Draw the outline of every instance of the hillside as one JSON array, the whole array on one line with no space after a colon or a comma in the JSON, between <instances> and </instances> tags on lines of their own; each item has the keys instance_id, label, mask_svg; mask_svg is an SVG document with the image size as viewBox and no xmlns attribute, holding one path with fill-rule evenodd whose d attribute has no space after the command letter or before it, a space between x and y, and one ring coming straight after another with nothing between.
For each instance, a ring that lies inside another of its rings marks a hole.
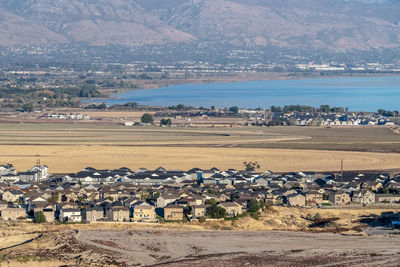
<instances>
[{"instance_id":1,"label":"hillside","mask_svg":"<svg viewBox=\"0 0 400 267\"><path fill-rule=\"evenodd\" d=\"M346 49L355 49L368 50L374 48L388 48L400 46L400 1L396 0L231 0L117 0L113 1L99 0L22 0L18 1L0 0L2 18L0 22L1 36L0 45L52 42L80 42L92 45L121 44L121 45L148 44L201 41L207 43L221 42L244 46L260 46L271 45L283 47Z\"/></svg>"},{"instance_id":2,"label":"hillside","mask_svg":"<svg viewBox=\"0 0 400 267\"><path fill-rule=\"evenodd\" d=\"M183 5L172 9L167 13L160 13L160 18L168 24L182 31L188 32L202 40L225 41L239 45L265 45L269 44L288 47L310 47L344 49L350 48L363 49L369 49L373 47L394 47L399 45L400 33L400 27L397 23L400 19L400 7L389 7L385 5L366 4L342 1L310 0L297 1L293 0L269 0L265 1L255 0L251 1L237 0L199 0L197 1L188 1Z\"/></svg>"},{"instance_id":3,"label":"hillside","mask_svg":"<svg viewBox=\"0 0 400 267\"><path fill-rule=\"evenodd\" d=\"M17 15L37 24L41 25L54 33L62 35L70 42L85 42L93 45L120 44L128 45L133 44L173 42L189 41L195 39L189 34L181 32L163 23L157 18L148 13L142 8L133 2L126 0L117 0L113 1L99 0L67 0L63 1L43 0L36 1L24 1L10 4L10 1L2 1L4 6Z\"/></svg>"},{"instance_id":4,"label":"hillside","mask_svg":"<svg viewBox=\"0 0 400 267\"><path fill-rule=\"evenodd\" d=\"M45 27L36 24L29 21L25 19L0 8L0 45L4 46L23 43L28 44L40 43L55 42L63 42L67 41L65 37L49 30Z\"/></svg>"}]
</instances>

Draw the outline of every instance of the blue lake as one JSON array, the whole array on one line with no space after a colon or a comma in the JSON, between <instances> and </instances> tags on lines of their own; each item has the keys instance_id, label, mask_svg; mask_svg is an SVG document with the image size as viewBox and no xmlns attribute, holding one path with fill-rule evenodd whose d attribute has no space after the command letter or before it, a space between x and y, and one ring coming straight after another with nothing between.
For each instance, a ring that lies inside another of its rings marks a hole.
<instances>
[{"instance_id":1,"label":"blue lake","mask_svg":"<svg viewBox=\"0 0 400 267\"><path fill-rule=\"evenodd\" d=\"M279 80L244 82L197 84L190 84L170 86L153 89L136 90L114 95L118 99L108 99L104 101L109 105L130 102L136 102L143 105L168 106L180 104L207 107L211 106L222 107L237 106L241 108L266 108L272 105L281 106L295 104L316 106L325 105L346 107L354 111L376 111L380 108L391 110L400 110L400 76L395 77L357 77L335 78L288 80Z\"/></svg>"}]
</instances>

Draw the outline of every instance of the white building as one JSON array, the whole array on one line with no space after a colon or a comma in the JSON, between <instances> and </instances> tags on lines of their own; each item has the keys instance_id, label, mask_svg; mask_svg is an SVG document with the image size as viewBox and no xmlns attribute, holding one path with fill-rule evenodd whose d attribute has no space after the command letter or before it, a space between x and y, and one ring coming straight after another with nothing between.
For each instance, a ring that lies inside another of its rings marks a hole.
<instances>
[{"instance_id":1,"label":"white building","mask_svg":"<svg viewBox=\"0 0 400 267\"><path fill-rule=\"evenodd\" d=\"M82 221L82 217L81 212L79 209L61 209L59 217L59 220L63 222L80 222Z\"/></svg>"}]
</instances>

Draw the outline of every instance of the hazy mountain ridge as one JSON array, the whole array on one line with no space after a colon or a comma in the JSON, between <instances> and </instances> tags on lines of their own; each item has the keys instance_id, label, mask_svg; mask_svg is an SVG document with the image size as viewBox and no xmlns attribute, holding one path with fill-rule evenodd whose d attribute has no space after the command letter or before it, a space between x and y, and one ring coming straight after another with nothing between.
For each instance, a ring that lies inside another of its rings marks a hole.
<instances>
[{"instance_id":1,"label":"hazy mountain ridge","mask_svg":"<svg viewBox=\"0 0 400 267\"><path fill-rule=\"evenodd\" d=\"M127 45L138 43L151 43L174 42L189 41L195 38L189 34L181 32L163 23L157 18L147 12L134 2L127 0L115 0L111 1L101 0L53 0L21 1L17 4L10 5L8 1L2 0L3 7L6 7L17 15L45 27L54 32L62 35L71 42L79 41L95 45L99 45L115 43Z\"/></svg>"},{"instance_id":2,"label":"hazy mountain ridge","mask_svg":"<svg viewBox=\"0 0 400 267\"><path fill-rule=\"evenodd\" d=\"M347 3L342 1L320 0L287 0L283 1L273 0L253 0L248 1L240 0L198 0L174 10L170 16L164 19L169 24L183 31L189 32L201 39L216 38L220 37L232 43L247 45L272 44L282 46L302 46L336 48L349 48L368 49L372 47L393 47L399 45L400 33L400 27L391 21L387 20L383 16L390 17L391 14L398 17L400 13L391 13L384 6L380 11L376 6L372 7L368 4Z\"/></svg>"},{"instance_id":3,"label":"hazy mountain ridge","mask_svg":"<svg viewBox=\"0 0 400 267\"><path fill-rule=\"evenodd\" d=\"M31 22L22 17L16 15L5 10L0 7L0 45L4 46L16 44L32 44L52 42L65 42L68 40L63 36L53 32L46 28L42 26Z\"/></svg>"},{"instance_id":4,"label":"hazy mountain ridge","mask_svg":"<svg viewBox=\"0 0 400 267\"><path fill-rule=\"evenodd\" d=\"M2 45L18 43L41 42L82 42L94 45L113 44L145 44L169 42L189 42L197 40L205 42L228 42L232 44L249 46L258 45L273 45L287 47L307 47L337 49L364 49L392 47L400 47L400 0L394 0L189 0L112 0L0 0L0 7L7 9L9 20L0 22L0 37ZM19 38L10 38L19 34L14 29L18 29L25 24L25 31L32 33L29 39ZM33 36L35 32L42 32L39 37Z\"/></svg>"}]
</instances>

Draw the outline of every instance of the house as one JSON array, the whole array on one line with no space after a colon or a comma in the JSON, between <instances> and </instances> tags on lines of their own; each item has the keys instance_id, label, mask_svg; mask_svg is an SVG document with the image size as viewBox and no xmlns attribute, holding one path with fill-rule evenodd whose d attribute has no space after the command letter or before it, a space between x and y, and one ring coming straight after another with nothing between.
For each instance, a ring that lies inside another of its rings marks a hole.
<instances>
[{"instance_id":1,"label":"house","mask_svg":"<svg viewBox=\"0 0 400 267\"><path fill-rule=\"evenodd\" d=\"M178 221L183 220L183 210L182 206L176 205L171 205L171 204L165 207L164 208L164 219L167 220L174 221Z\"/></svg>"},{"instance_id":2,"label":"house","mask_svg":"<svg viewBox=\"0 0 400 267\"><path fill-rule=\"evenodd\" d=\"M0 165L0 176L6 175L9 174L16 174L16 171L13 165L11 164L6 164L4 165Z\"/></svg>"},{"instance_id":3,"label":"house","mask_svg":"<svg viewBox=\"0 0 400 267\"><path fill-rule=\"evenodd\" d=\"M204 204L204 200L203 197L197 196L190 196L192 197L188 197L188 204L191 206L198 205L202 205Z\"/></svg>"},{"instance_id":4,"label":"house","mask_svg":"<svg viewBox=\"0 0 400 267\"><path fill-rule=\"evenodd\" d=\"M127 198L123 200L123 202L124 206L129 207L133 207L133 205L134 205L139 202L140 202L140 199L136 198Z\"/></svg>"},{"instance_id":5,"label":"house","mask_svg":"<svg viewBox=\"0 0 400 267\"><path fill-rule=\"evenodd\" d=\"M80 222L82 221L81 210L79 209L75 209L69 208L71 209L61 209L60 212L59 216L59 220L63 222Z\"/></svg>"},{"instance_id":6,"label":"house","mask_svg":"<svg viewBox=\"0 0 400 267\"><path fill-rule=\"evenodd\" d=\"M259 178L254 179L254 183L259 186L268 186L269 182L268 180L262 177L257 177Z\"/></svg>"},{"instance_id":7,"label":"house","mask_svg":"<svg viewBox=\"0 0 400 267\"><path fill-rule=\"evenodd\" d=\"M226 214L229 216L235 216L241 214L242 214L242 205L239 204L235 202L224 202L219 204L218 205L218 206L223 208L226 210Z\"/></svg>"},{"instance_id":8,"label":"house","mask_svg":"<svg viewBox=\"0 0 400 267\"><path fill-rule=\"evenodd\" d=\"M50 205L47 201L45 202L36 202L30 205L30 209L34 211L34 213L45 210L45 209L50 210L48 209L53 210L54 210L54 207L51 203Z\"/></svg>"},{"instance_id":9,"label":"house","mask_svg":"<svg viewBox=\"0 0 400 267\"><path fill-rule=\"evenodd\" d=\"M18 190L9 190L11 191L7 191L2 194L2 200L6 202L16 202L23 198L24 194L22 191Z\"/></svg>"},{"instance_id":10,"label":"house","mask_svg":"<svg viewBox=\"0 0 400 267\"><path fill-rule=\"evenodd\" d=\"M341 191L337 191L329 194L329 200L332 204L337 205L345 205L350 204L351 200L350 196L348 193Z\"/></svg>"},{"instance_id":11,"label":"house","mask_svg":"<svg viewBox=\"0 0 400 267\"><path fill-rule=\"evenodd\" d=\"M375 203L375 194L372 192L368 190L362 189L362 190L354 192L353 191L352 200L353 202L361 204L368 204Z\"/></svg>"},{"instance_id":12,"label":"house","mask_svg":"<svg viewBox=\"0 0 400 267\"><path fill-rule=\"evenodd\" d=\"M157 198L157 202L156 206L159 208L163 208L167 206L167 205L176 201L180 198L180 196L176 194L163 194Z\"/></svg>"},{"instance_id":13,"label":"house","mask_svg":"<svg viewBox=\"0 0 400 267\"><path fill-rule=\"evenodd\" d=\"M207 206L205 205L194 205L193 207L192 205L192 209L191 213L194 218L197 218L202 217L206 215L206 210Z\"/></svg>"},{"instance_id":14,"label":"house","mask_svg":"<svg viewBox=\"0 0 400 267\"><path fill-rule=\"evenodd\" d=\"M9 221L7 220L14 221L15 221L19 219L25 218L27 217L26 210L22 208L6 208L1 211L2 219L2 220Z\"/></svg>"},{"instance_id":15,"label":"house","mask_svg":"<svg viewBox=\"0 0 400 267\"><path fill-rule=\"evenodd\" d=\"M20 181L20 179L19 175L14 174L10 173L2 175L0 175L0 181L10 183L14 183Z\"/></svg>"},{"instance_id":16,"label":"house","mask_svg":"<svg viewBox=\"0 0 400 267\"><path fill-rule=\"evenodd\" d=\"M36 215L37 212L42 212L45 218L45 221L51 223L53 223L55 220L55 216L54 216L55 214L53 209L49 208L50 209L45 209L34 211L34 215Z\"/></svg>"},{"instance_id":17,"label":"house","mask_svg":"<svg viewBox=\"0 0 400 267\"><path fill-rule=\"evenodd\" d=\"M21 181L26 182L39 182L39 172L35 171L30 171L26 172L20 172L19 175Z\"/></svg>"},{"instance_id":18,"label":"house","mask_svg":"<svg viewBox=\"0 0 400 267\"><path fill-rule=\"evenodd\" d=\"M293 194L291 194L286 197L287 201L287 204L290 206L305 206L306 201L306 197L304 195L297 193Z\"/></svg>"},{"instance_id":19,"label":"house","mask_svg":"<svg viewBox=\"0 0 400 267\"><path fill-rule=\"evenodd\" d=\"M97 206L93 207L85 208L83 211L83 220L87 222L95 222L100 220L103 219L104 215L104 211L103 207L100 206Z\"/></svg>"},{"instance_id":20,"label":"house","mask_svg":"<svg viewBox=\"0 0 400 267\"><path fill-rule=\"evenodd\" d=\"M38 165L36 166L35 166L29 171L34 173L34 172L38 173L38 181L40 181L44 179L48 178L49 174L48 170L49 170L48 166L44 165Z\"/></svg>"},{"instance_id":21,"label":"house","mask_svg":"<svg viewBox=\"0 0 400 267\"><path fill-rule=\"evenodd\" d=\"M323 194L317 191L310 191L305 193L306 200L306 204L309 205L320 205L323 201Z\"/></svg>"},{"instance_id":22,"label":"house","mask_svg":"<svg viewBox=\"0 0 400 267\"><path fill-rule=\"evenodd\" d=\"M375 197L375 202L378 203L393 203L400 202L400 195L386 194L376 194Z\"/></svg>"},{"instance_id":23,"label":"house","mask_svg":"<svg viewBox=\"0 0 400 267\"><path fill-rule=\"evenodd\" d=\"M112 206L114 207L110 207L106 212L106 217L111 220L113 221L124 222L128 222L130 219L130 212L128 207L122 206Z\"/></svg>"},{"instance_id":24,"label":"house","mask_svg":"<svg viewBox=\"0 0 400 267\"><path fill-rule=\"evenodd\" d=\"M140 203L142 204L134 205L133 208L133 220L136 221L146 221L155 220L156 218L156 216L155 207L150 205L146 203Z\"/></svg>"}]
</instances>

